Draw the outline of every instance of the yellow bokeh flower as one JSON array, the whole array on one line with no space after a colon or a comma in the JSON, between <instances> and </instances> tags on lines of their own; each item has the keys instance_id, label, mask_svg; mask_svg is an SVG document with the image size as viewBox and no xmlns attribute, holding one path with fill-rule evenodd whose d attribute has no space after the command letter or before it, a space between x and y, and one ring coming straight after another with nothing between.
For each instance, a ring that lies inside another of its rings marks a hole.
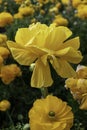
<instances>
[{"instance_id":1,"label":"yellow bokeh flower","mask_svg":"<svg viewBox=\"0 0 87 130\"><path fill-rule=\"evenodd\" d=\"M53 21L53 23L56 23L56 26L67 26L68 24L68 20L62 16L61 15L57 15L57 17L56 15Z\"/></svg>"},{"instance_id":2,"label":"yellow bokeh flower","mask_svg":"<svg viewBox=\"0 0 87 130\"><path fill-rule=\"evenodd\" d=\"M7 35L4 34L0 34L0 46L6 47Z\"/></svg>"},{"instance_id":3,"label":"yellow bokeh flower","mask_svg":"<svg viewBox=\"0 0 87 130\"><path fill-rule=\"evenodd\" d=\"M8 49L4 47L0 47L0 57L1 55L4 59L7 58L10 53Z\"/></svg>"},{"instance_id":4,"label":"yellow bokeh flower","mask_svg":"<svg viewBox=\"0 0 87 130\"><path fill-rule=\"evenodd\" d=\"M16 77L18 77L22 75L22 73L19 67L15 64L10 64L12 65L6 65L1 67L1 72L0 76L2 81L3 81L4 84L8 84L13 81Z\"/></svg>"},{"instance_id":5,"label":"yellow bokeh flower","mask_svg":"<svg viewBox=\"0 0 87 130\"><path fill-rule=\"evenodd\" d=\"M26 16L27 15L31 15L35 12L34 11L33 7L27 6L23 7L21 7L19 8L19 12L20 14Z\"/></svg>"},{"instance_id":6,"label":"yellow bokeh flower","mask_svg":"<svg viewBox=\"0 0 87 130\"><path fill-rule=\"evenodd\" d=\"M31 130L70 130L71 126L72 128L73 122L73 118L74 118L73 114L71 110L71 107L67 105L67 103L62 101L62 100L54 96L50 95L49 95L44 99L39 99L35 101L33 106L29 112L29 119L30 119L29 121Z\"/></svg>"},{"instance_id":7,"label":"yellow bokeh flower","mask_svg":"<svg viewBox=\"0 0 87 130\"><path fill-rule=\"evenodd\" d=\"M78 37L68 40L67 39L71 36L72 32L66 27L62 26L56 27L55 24L53 24L48 27L48 26L44 24L37 23L29 26L29 28L24 28L18 29L17 34L16 32L15 41L17 42L8 41L7 44L12 53L12 54L16 61L20 63L21 65L25 65L29 66L31 63L35 62L35 66L33 72L31 80L31 86L34 87L46 87L51 86L53 82L50 71L49 62L50 62L55 70L61 77L66 78L75 75L75 72L69 63L74 63L76 64L82 60L82 56L80 52L78 49L80 45L79 41L79 37Z\"/></svg>"},{"instance_id":8,"label":"yellow bokeh flower","mask_svg":"<svg viewBox=\"0 0 87 130\"><path fill-rule=\"evenodd\" d=\"M3 27L13 22L13 17L10 13L6 12L1 12L0 15L0 27Z\"/></svg>"},{"instance_id":9,"label":"yellow bokeh flower","mask_svg":"<svg viewBox=\"0 0 87 130\"><path fill-rule=\"evenodd\" d=\"M9 109L11 105L9 101L7 100L2 100L0 103L0 111L5 111Z\"/></svg>"}]
</instances>

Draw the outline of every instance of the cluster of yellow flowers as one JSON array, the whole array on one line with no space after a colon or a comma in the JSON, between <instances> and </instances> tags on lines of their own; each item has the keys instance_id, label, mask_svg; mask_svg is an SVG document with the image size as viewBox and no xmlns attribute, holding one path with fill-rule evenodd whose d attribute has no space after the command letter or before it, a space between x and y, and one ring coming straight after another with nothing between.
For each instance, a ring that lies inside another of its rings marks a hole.
<instances>
[{"instance_id":1,"label":"cluster of yellow flowers","mask_svg":"<svg viewBox=\"0 0 87 130\"><path fill-rule=\"evenodd\" d=\"M51 63L57 74L64 78L73 77L71 76L76 76L76 73L69 63L73 63L75 64L79 63L82 59L82 56L80 51L78 50L80 45L79 41L79 37L67 40L72 34L72 33L67 27L61 26L56 27L55 23L50 25L50 26L45 25L47 24L42 24L38 22L36 24L32 24L27 28L22 28L18 29L18 30L15 37L15 42L11 41L7 41L7 45L11 52L13 57L19 64L28 66L34 63L34 67L33 72L31 79L31 87L41 88L45 88L51 86L53 82L51 75L49 63ZM35 101L33 106L29 112L29 121L31 130L39 130L37 129L46 130L70 130L73 124L74 116L71 107L67 105L67 103L56 97L49 94L46 98L38 99ZM25 39L24 35L26 35Z\"/></svg>"},{"instance_id":2,"label":"cluster of yellow flowers","mask_svg":"<svg viewBox=\"0 0 87 130\"><path fill-rule=\"evenodd\" d=\"M77 68L76 75L75 77L69 78L67 79L65 83L66 83L66 88L69 88L75 99L79 101L80 106L80 110L81 109L87 110L87 67L85 66L80 66L80 64Z\"/></svg>"},{"instance_id":3,"label":"cluster of yellow flowers","mask_svg":"<svg viewBox=\"0 0 87 130\"><path fill-rule=\"evenodd\" d=\"M8 65L4 65L4 61L7 59L10 54L10 52L6 45L7 37L5 34L0 34L0 77L3 82L3 83L8 84L14 80L16 78L14 77L21 76L22 73L19 67L15 64Z\"/></svg>"}]
</instances>

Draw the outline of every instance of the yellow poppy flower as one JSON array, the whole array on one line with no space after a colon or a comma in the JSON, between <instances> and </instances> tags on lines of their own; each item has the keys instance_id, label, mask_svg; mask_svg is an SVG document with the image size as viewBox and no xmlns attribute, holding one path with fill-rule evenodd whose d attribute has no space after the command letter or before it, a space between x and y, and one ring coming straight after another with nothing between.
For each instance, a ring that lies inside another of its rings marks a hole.
<instances>
[{"instance_id":1,"label":"yellow poppy flower","mask_svg":"<svg viewBox=\"0 0 87 130\"><path fill-rule=\"evenodd\" d=\"M6 12L1 12L0 15L0 27L3 27L7 25L8 24L12 23L13 21L13 17L10 13Z\"/></svg>"},{"instance_id":2,"label":"yellow poppy flower","mask_svg":"<svg viewBox=\"0 0 87 130\"><path fill-rule=\"evenodd\" d=\"M71 107L67 105L67 103L62 101L62 100L54 96L50 95L49 95L44 99L39 99L35 101L33 106L29 112L29 119L30 119L29 121L31 130L70 130L71 126L72 128L73 122L73 118L74 118L73 114L71 110Z\"/></svg>"},{"instance_id":3,"label":"yellow poppy flower","mask_svg":"<svg viewBox=\"0 0 87 130\"><path fill-rule=\"evenodd\" d=\"M72 32L66 27L62 26L56 27L55 24L50 25L49 28L47 25L39 23L37 23L29 26L29 28L24 28L18 29L17 34L16 32L15 41L17 42L8 41L7 44L12 53L12 54L16 61L20 63L21 65L25 65L29 66L31 63L35 62L35 66L33 72L31 80L31 86L34 87L47 87L52 85L53 81L51 75L49 66L49 62L50 62L55 70L61 77L65 78L73 76L76 72L73 69L69 63L74 63L76 64L82 60L82 56L80 52L78 49L80 45L79 41L79 37L78 37L68 40L67 39L71 36Z\"/></svg>"},{"instance_id":4,"label":"yellow poppy flower","mask_svg":"<svg viewBox=\"0 0 87 130\"><path fill-rule=\"evenodd\" d=\"M7 100L2 100L0 103L0 111L5 111L9 109L11 105L9 101Z\"/></svg>"}]
</instances>

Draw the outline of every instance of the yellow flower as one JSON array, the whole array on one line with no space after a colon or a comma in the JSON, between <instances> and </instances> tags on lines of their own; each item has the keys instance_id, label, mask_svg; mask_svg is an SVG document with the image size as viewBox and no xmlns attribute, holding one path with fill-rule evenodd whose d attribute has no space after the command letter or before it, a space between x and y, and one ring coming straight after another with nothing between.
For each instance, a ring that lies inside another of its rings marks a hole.
<instances>
[{"instance_id":1,"label":"yellow flower","mask_svg":"<svg viewBox=\"0 0 87 130\"><path fill-rule=\"evenodd\" d=\"M55 19L53 21L53 23L56 23L56 26L67 26L68 24L68 20L67 19L62 17L61 15L59 15L55 16Z\"/></svg>"},{"instance_id":2,"label":"yellow flower","mask_svg":"<svg viewBox=\"0 0 87 130\"><path fill-rule=\"evenodd\" d=\"M13 21L13 17L10 13L6 12L1 12L0 15L0 27L3 27L7 25L8 24L12 23Z\"/></svg>"},{"instance_id":3,"label":"yellow flower","mask_svg":"<svg viewBox=\"0 0 87 130\"><path fill-rule=\"evenodd\" d=\"M13 0L18 4L20 4L26 0Z\"/></svg>"},{"instance_id":4,"label":"yellow flower","mask_svg":"<svg viewBox=\"0 0 87 130\"><path fill-rule=\"evenodd\" d=\"M3 59L1 55L0 56L0 67L2 65L3 61Z\"/></svg>"},{"instance_id":5,"label":"yellow flower","mask_svg":"<svg viewBox=\"0 0 87 130\"><path fill-rule=\"evenodd\" d=\"M19 13L22 15L31 15L35 12L34 11L33 7L27 6L25 7L20 7L19 9Z\"/></svg>"},{"instance_id":6,"label":"yellow flower","mask_svg":"<svg viewBox=\"0 0 87 130\"><path fill-rule=\"evenodd\" d=\"M72 0L72 3L73 7L77 7L82 4L87 4L87 0Z\"/></svg>"},{"instance_id":7,"label":"yellow flower","mask_svg":"<svg viewBox=\"0 0 87 130\"><path fill-rule=\"evenodd\" d=\"M78 78L87 79L87 66L78 65L77 67L76 74L77 74L76 77Z\"/></svg>"},{"instance_id":8,"label":"yellow flower","mask_svg":"<svg viewBox=\"0 0 87 130\"><path fill-rule=\"evenodd\" d=\"M19 67L15 64L10 64L12 65L6 65L1 67L1 72L0 76L2 81L4 82L2 83L8 84L13 81L16 77L21 76L22 73Z\"/></svg>"},{"instance_id":9,"label":"yellow flower","mask_svg":"<svg viewBox=\"0 0 87 130\"><path fill-rule=\"evenodd\" d=\"M11 105L9 101L7 100L2 100L0 103L0 111L5 111L9 109Z\"/></svg>"},{"instance_id":10,"label":"yellow flower","mask_svg":"<svg viewBox=\"0 0 87 130\"><path fill-rule=\"evenodd\" d=\"M31 80L31 86L34 87L46 87L51 86L53 82L50 71L49 62L50 62L57 73L62 77L67 78L65 77L70 77L76 74L76 73L73 69L69 63L75 63L75 64L81 61L82 57L81 53L78 50L78 49L80 45L79 41L79 37L78 37L68 40L67 39L71 36L72 32L66 27L62 26L56 27L55 24L53 24L48 27L48 26L44 24L37 23L29 26L29 28L24 28L18 29L18 30L15 37L15 43L11 41L8 41L7 44L12 53L13 56L17 62L22 65L27 65L28 67L31 63L35 62L35 66L33 72Z\"/></svg>"},{"instance_id":11,"label":"yellow flower","mask_svg":"<svg viewBox=\"0 0 87 130\"><path fill-rule=\"evenodd\" d=\"M87 18L87 5L79 5L77 9L77 12L75 16L76 16L83 19Z\"/></svg>"},{"instance_id":12,"label":"yellow flower","mask_svg":"<svg viewBox=\"0 0 87 130\"><path fill-rule=\"evenodd\" d=\"M18 12L19 13L14 14L14 18L17 19L22 19L23 17L23 15L22 14Z\"/></svg>"},{"instance_id":13,"label":"yellow flower","mask_svg":"<svg viewBox=\"0 0 87 130\"><path fill-rule=\"evenodd\" d=\"M44 99L39 99L35 101L33 106L29 112L29 119L30 119L29 121L31 130L70 130L71 126L72 128L73 122L73 118L74 118L73 114L71 110L71 107L67 105L67 103L62 101L62 100L54 96L49 95Z\"/></svg>"},{"instance_id":14,"label":"yellow flower","mask_svg":"<svg viewBox=\"0 0 87 130\"><path fill-rule=\"evenodd\" d=\"M6 47L7 35L4 34L0 34L0 46Z\"/></svg>"},{"instance_id":15,"label":"yellow flower","mask_svg":"<svg viewBox=\"0 0 87 130\"><path fill-rule=\"evenodd\" d=\"M2 4L2 0L0 0L0 4Z\"/></svg>"},{"instance_id":16,"label":"yellow flower","mask_svg":"<svg viewBox=\"0 0 87 130\"><path fill-rule=\"evenodd\" d=\"M77 68L76 73L76 77L72 78L68 78L65 82L66 86L65 84L66 88L69 88L73 96L76 100L79 100L80 104L80 109L82 109L87 110L87 67L86 66L82 66L80 64Z\"/></svg>"},{"instance_id":17,"label":"yellow flower","mask_svg":"<svg viewBox=\"0 0 87 130\"><path fill-rule=\"evenodd\" d=\"M50 1L48 0L36 0L40 3L42 4L46 4Z\"/></svg>"},{"instance_id":18,"label":"yellow flower","mask_svg":"<svg viewBox=\"0 0 87 130\"><path fill-rule=\"evenodd\" d=\"M0 54L4 59L7 58L10 53L8 49L4 47L0 47Z\"/></svg>"},{"instance_id":19,"label":"yellow flower","mask_svg":"<svg viewBox=\"0 0 87 130\"><path fill-rule=\"evenodd\" d=\"M84 94L80 105L80 109L85 110L87 110L87 92L85 95Z\"/></svg>"},{"instance_id":20,"label":"yellow flower","mask_svg":"<svg viewBox=\"0 0 87 130\"><path fill-rule=\"evenodd\" d=\"M62 4L68 5L70 2L70 0L61 0Z\"/></svg>"}]
</instances>

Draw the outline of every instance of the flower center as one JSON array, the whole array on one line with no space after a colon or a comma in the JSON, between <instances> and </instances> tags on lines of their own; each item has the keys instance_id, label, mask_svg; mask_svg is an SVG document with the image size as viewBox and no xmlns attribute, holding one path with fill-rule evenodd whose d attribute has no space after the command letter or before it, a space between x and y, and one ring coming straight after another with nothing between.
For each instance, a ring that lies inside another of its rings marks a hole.
<instances>
[{"instance_id":1,"label":"flower center","mask_svg":"<svg viewBox=\"0 0 87 130\"><path fill-rule=\"evenodd\" d=\"M55 112L53 111L51 111L47 114L51 117L55 117Z\"/></svg>"}]
</instances>

